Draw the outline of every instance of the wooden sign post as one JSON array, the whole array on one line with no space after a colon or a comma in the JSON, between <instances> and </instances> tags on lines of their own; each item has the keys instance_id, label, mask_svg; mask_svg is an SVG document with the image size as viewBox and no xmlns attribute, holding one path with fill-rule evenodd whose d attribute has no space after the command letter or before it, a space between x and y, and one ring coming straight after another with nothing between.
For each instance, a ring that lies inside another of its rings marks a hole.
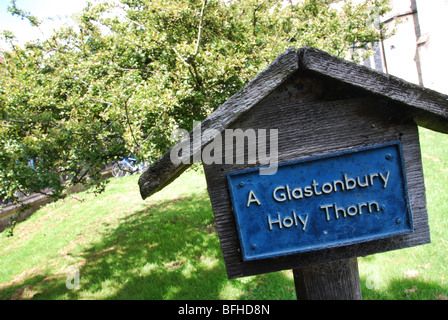
<instances>
[{"instance_id":1,"label":"wooden sign post","mask_svg":"<svg viewBox=\"0 0 448 320\"><path fill-rule=\"evenodd\" d=\"M142 197L146 198L168 184L188 168L194 159L202 159L208 188L229 279L287 269L292 269L298 299L362 299L356 257L430 243L418 131L418 125L448 134L448 96L406 82L402 80L341 59L315 48L288 49L245 87L214 112L186 137L149 168L139 180ZM174 156L186 150L187 154L176 160Z\"/></svg>"}]
</instances>

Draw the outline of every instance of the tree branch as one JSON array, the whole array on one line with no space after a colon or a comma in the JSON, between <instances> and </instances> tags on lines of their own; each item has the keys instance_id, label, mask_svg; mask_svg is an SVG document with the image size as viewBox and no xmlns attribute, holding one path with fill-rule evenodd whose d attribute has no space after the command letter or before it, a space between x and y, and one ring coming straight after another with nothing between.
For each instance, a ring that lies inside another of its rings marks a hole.
<instances>
[{"instance_id":1,"label":"tree branch","mask_svg":"<svg viewBox=\"0 0 448 320\"><path fill-rule=\"evenodd\" d=\"M198 34L197 38L195 51L193 55L193 57L197 55L199 51L200 42L202 29L203 19L204 15L204 11L207 1L208 0L204 0L203 2L201 11L200 16L199 26L198 30Z\"/></svg>"},{"instance_id":2,"label":"tree branch","mask_svg":"<svg viewBox=\"0 0 448 320\"><path fill-rule=\"evenodd\" d=\"M140 148L140 146L136 139L136 138L133 131L129 117L127 102L129 101L130 97L130 96L124 101L125 113L125 114L128 126L129 126L130 132L133 139L136 147L138 151Z\"/></svg>"},{"instance_id":3,"label":"tree branch","mask_svg":"<svg viewBox=\"0 0 448 320\"><path fill-rule=\"evenodd\" d=\"M190 63L189 65L188 63L180 54L173 46L172 49L176 54L178 57L183 63L185 65L188 67L190 67Z\"/></svg>"}]
</instances>

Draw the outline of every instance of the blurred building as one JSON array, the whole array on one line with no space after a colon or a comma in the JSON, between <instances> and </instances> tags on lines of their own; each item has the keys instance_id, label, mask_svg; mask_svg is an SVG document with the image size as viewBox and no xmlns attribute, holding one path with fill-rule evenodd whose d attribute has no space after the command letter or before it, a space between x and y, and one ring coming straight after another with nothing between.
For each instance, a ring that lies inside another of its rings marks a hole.
<instances>
[{"instance_id":1,"label":"blurred building","mask_svg":"<svg viewBox=\"0 0 448 320\"><path fill-rule=\"evenodd\" d=\"M392 11L386 16L381 18L381 22L392 26L396 24L396 33L390 38L383 41L375 46L375 54L364 64L378 70L443 93L448 94L448 63L447 59L448 39L448 0L390 0Z\"/></svg>"}]
</instances>

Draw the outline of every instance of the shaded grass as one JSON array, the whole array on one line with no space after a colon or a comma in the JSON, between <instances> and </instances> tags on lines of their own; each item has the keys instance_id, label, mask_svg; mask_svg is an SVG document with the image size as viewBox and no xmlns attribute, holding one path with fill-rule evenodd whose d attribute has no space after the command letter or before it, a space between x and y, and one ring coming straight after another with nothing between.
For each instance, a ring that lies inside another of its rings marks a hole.
<instances>
[{"instance_id":1,"label":"shaded grass","mask_svg":"<svg viewBox=\"0 0 448 320\"><path fill-rule=\"evenodd\" d=\"M291 270L231 280L227 279L224 263L203 172L191 170L185 173L169 186L146 201L142 201L138 193L137 176L111 180L105 193L97 196L88 192L80 193L71 198L48 205L17 226L14 237L8 238L5 233L0 234L0 299L286 299L296 299ZM374 255L358 259L363 295L363 299L448 299L448 276L447 267L448 245L448 219L447 215L448 191L448 136L421 129L422 152L432 244ZM71 266L78 266L80 275L80 287L76 290L67 289L66 282Z\"/></svg>"},{"instance_id":2,"label":"shaded grass","mask_svg":"<svg viewBox=\"0 0 448 320\"><path fill-rule=\"evenodd\" d=\"M72 199L64 202L50 205L16 228L17 237L12 238L1 237L0 241L5 244L0 251L2 268L0 286L0 298L37 299L267 299L295 299L291 272L287 271L233 280L227 279L221 250L203 174L189 171L149 201L143 203L135 189L137 176L112 181L104 194L95 197L87 192L77 195L83 202ZM80 289L68 291L66 284L68 266L78 266L80 273Z\"/></svg>"}]
</instances>

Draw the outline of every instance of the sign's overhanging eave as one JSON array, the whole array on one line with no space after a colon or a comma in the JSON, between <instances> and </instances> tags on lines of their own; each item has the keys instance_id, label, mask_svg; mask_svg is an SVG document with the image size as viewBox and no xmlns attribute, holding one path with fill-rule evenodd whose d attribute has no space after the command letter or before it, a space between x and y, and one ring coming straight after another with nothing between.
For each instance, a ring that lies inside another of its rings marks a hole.
<instances>
[{"instance_id":1,"label":"sign's overhanging eave","mask_svg":"<svg viewBox=\"0 0 448 320\"><path fill-rule=\"evenodd\" d=\"M351 62L332 55L326 52L309 47L302 47L298 52L299 70L307 70L342 82L355 87L360 88L372 94L380 96L389 100L403 104L408 107L414 120L417 125L436 131L444 133L448 133L448 95L443 94L435 91L406 81L400 78L374 70L368 67Z\"/></svg>"}]
</instances>

